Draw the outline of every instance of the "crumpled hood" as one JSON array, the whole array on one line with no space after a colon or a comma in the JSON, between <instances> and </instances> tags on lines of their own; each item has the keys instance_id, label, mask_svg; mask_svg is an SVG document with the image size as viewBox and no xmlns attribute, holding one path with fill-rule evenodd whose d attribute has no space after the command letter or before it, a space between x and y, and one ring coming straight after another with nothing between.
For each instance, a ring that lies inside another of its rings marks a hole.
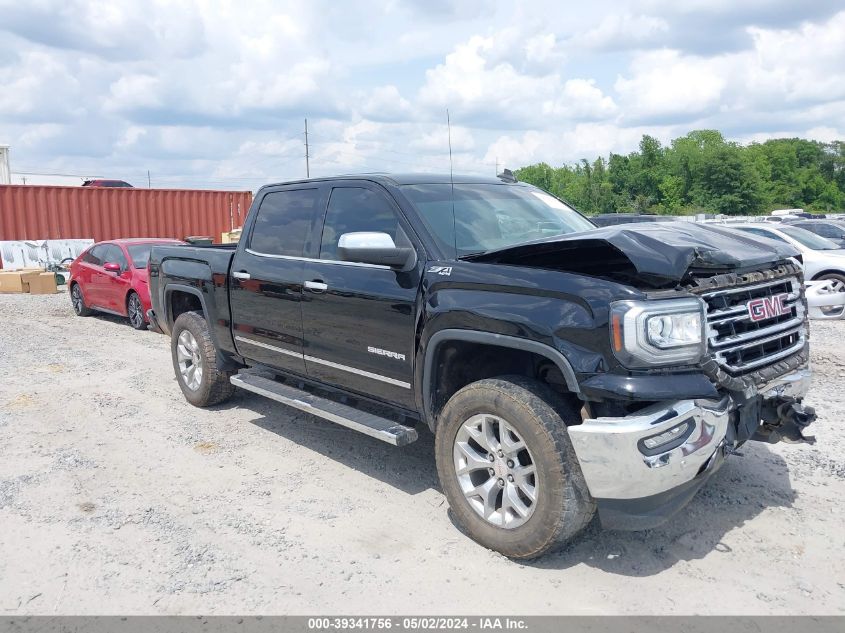
<instances>
[{"instance_id":1,"label":"crumpled hood","mask_svg":"<svg viewBox=\"0 0 845 633\"><path fill-rule=\"evenodd\" d=\"M519 245L463 258L472 261L543 267L616 279L638 280L658 287L680 282L690 268L719 270L757 267L799 256L799 252L790 245L728 229L721 225L705 225L681 221L615 225Z\"/></svg>"}]
</instances>

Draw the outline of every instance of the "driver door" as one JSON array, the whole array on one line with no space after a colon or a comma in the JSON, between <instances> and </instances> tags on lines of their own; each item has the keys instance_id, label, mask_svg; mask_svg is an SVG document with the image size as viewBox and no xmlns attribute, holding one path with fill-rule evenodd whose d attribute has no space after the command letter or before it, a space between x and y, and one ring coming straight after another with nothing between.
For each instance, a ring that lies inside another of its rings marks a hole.
<instances>
[{"instance_id":1,"label":"driver door","mask_svg":"<svg viewBox=\"0 0 845 633\"><path fill-rule=\"evenodd\" d=\"M322 226L318 249L304 263L302 309L305 364L309 376L347 390L360 392L409 408L415 407L412 387L417 309L416 301L425 260L421 247L395 202L385 191L372 183L351 181L332 188ZM411 246L417 250L417 262L414 268L405 272L387 266L340 260L338 245L341 235L355 232L387 232L397 246Z\"/></svg>"}]
</instances>

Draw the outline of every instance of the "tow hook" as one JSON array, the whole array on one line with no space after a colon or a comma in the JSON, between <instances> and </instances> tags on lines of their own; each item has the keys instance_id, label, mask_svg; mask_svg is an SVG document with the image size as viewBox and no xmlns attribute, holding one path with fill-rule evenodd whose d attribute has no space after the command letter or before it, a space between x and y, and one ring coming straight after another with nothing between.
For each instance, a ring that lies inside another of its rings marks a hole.
<instances>
[{"instance_id":1,"label":"tow hook","mask_svg":"<svg viewBox=\"0 0 845 633\"><path fill-rule=\"evenodd\" d=\"M789 443L802 443L815 444L816 440L815 436L805 436L802 431L818 418L813 407L806 406L791 398L785 400L776 407L777 420L773 422L765 422L760 426L752 439L774 443L781 441Z\"/></svg>"}]
</instances>

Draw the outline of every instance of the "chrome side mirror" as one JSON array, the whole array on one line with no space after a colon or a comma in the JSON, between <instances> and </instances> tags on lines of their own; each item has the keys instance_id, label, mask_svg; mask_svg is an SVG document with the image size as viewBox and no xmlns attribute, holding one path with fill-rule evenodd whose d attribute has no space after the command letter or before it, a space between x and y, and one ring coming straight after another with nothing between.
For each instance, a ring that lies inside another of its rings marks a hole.
<instances>
[{"instance_id":1,"label":"chrome side mirror","mask_svg":"<svg viewBox=\"0 0 845 633\"><path fill-rule=\"evenodd\" d=\"M344 261L382 265L405 270L412 268L416 263L416 251L410 247L397 247L389 234L381 232L353 232L340 235L337 252L340 259Z\"/></svg>"}]
</instances>

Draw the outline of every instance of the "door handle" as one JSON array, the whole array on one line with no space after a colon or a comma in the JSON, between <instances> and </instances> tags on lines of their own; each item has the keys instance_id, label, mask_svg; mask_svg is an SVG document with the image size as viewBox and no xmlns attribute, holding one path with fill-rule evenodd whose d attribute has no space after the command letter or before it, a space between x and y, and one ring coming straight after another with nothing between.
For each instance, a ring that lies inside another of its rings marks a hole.
<instances>
[{"instance_id":1,"label":"door handle","mask_svg":"<svg viewBox=\"0 0 845 633\"><path fill-rule=\"evenodd\" d=\"M316 293L320 293L325 292L328 288L328 284L318 281L304 281L304 287Z\"/></svg>"},{"instance_id":2,"label":"door handle","mask_svg":"<svg viewBox=\"0 0 845 633\"><path fill-rule=\"evenodd\" d=\"M249 273L245 271L235 271L231 273L232 275L235 279L244 280L249 280L251 277L250 273Z\"/></svg>"}]
</instances>

